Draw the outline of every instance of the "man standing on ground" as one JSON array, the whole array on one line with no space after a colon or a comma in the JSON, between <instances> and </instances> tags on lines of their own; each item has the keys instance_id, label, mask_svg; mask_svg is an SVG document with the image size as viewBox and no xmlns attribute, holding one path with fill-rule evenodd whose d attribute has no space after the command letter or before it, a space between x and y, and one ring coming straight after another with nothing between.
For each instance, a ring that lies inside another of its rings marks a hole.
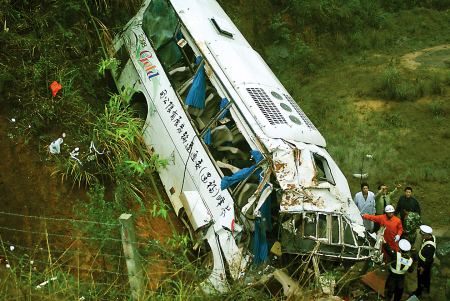
<instances>
[{"instance_id":1,"label":"man standing on ground","mask_svg":"<svg viewBox=\"0 0 450 301\"><path fill-rule=\"evenodd\" d=\"M420 205L417 199L412 196L412 188L410 187L406 187L405 190L405 195L400 197L395 212L396 217L399 213L400 215L400 219L403 221L405 217L404 206L406 203L410 204L412 212L417 212L421 217L421 210Z\"/></svg>"},{"instance_id":2,"label":"man standing on ground","mask_svg":"<svg viewBox=\"0 0 450 301\"><path fill-rule=\"evenodd\" d=\"M361 186L361 191L357 193L356 194L354 200L355 203L363 216L365 214L374 215L375 213L375 200L374 196L375 196L373 192L369 191L369 185L366 183L362 183ZM373 222L369 220L365 220L364 225L365 229L369 231L372 230L373 226Z\"/></svg>"},{"instance_id":3,"label":"man standing on ground","mask_svg":"<svg viewBox=\"0 0 450 301\"><path fill-rule=\"evenodd\" d=\"M397 184L397 186L392 192L388 193L387 194L387 189L388 189L387 185L382 184L378 186L378 191L375 195L376 211L376 215L380 215L384 214L385 206L393 204L393 199L396 194L397 194L398 190L401 186L401 184ZM380 226L378 223L375 223L374 228L374 232L376 232L379 230Z\"/></svg>"},{"instance_id":4,"label":"man standing on ground","mask_svg":"<svg viewBox=\"0 0 450 301\"><path fill-rule=\"evenodd\" d=\"M388 205L385 209L386 214L382 215L370 215L366 214L361 216L365 220L370 220L386 226L386 228L383 236L386 242L390 247L393 250L397 252L398 250L398 241L399 241L403 231L402 223L399 218L395 217L394 214L395 209L392 205Z\"/></svg>"},{"instance_id":5,"label":"man standing on ground","mask_svg":"<svg viewBox=\"0 0 450 301\"><path fill-rule=\"evenodd\" d=\"M418 287L413 293L416 297L421 296L424 290L428 295L430 291L431 273L431 268L434 260L436 247L436 240L435 236L431 234L432 232L432 227L423 224L420 228L420 233L422 237L422 244L421 249L419 252L419 256L417 273L418 283Z\"/></svg>"},{"instance_id":6,"label":"man standing on ground","mask_svg":"<svg viewBox=\"0 0 450 301\"><path fill-rule=\"evenodd\" d=\"M399 241L399 251L396 252L391 249L388 244L384 243L384 247L387 252L389 256L389 262L393 262L390 265L390 272L386 280L385 289L385 300L390 300L394 294L394 301L397 301L401 300L404 288L404 283L406 270L412 273L413 269L412 265L413 261L409 255L409 253L411 246L407 240L403 239Z\"/></svg>"},{"instance_id":7,"label":"man standing on ground","mask_svg":"<svg viewBox=\"0 0 450 301\"><path fill-rule=\"evenodd\" d=\"M409 241L412 247L413 251L416 239L417 234L417 230L421 224L422 224L420 215L416 212L411 212L411 208L410 204L405 204L404 206L405 216L406 214L405 219L402 224L403 224L403 233L401 236L402 239L405 239Z\"/></svg>"}]
</instances>

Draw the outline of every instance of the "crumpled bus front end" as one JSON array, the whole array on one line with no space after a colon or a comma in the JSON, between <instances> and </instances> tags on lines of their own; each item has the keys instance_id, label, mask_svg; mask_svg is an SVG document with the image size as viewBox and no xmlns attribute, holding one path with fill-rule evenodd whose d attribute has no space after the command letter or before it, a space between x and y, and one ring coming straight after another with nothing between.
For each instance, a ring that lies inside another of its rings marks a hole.
<instances>
[{"instance_id":1,"label":"crumpled bus front end","mask_svg":"<svg viewBox=\"0 0 450 301\"><path fill-rule=\"evenodd\" d=\"M277 238L281 245L281 252L288 254L308 254L312 253L332 259L360 261L370 259L378 261L380 257L380 242L366 232L361 219L359 210L351 199L347 181L342 173L327 152L322 147L296 142L290 142L279 139L267 139L262 141L267 148L272 158L273 172L277 182L274 187L279 201L279 210L276 223ZM254 216L261 216L259 209L265 199L262 195L253 213Z\"/></svg>"}]
</instances>

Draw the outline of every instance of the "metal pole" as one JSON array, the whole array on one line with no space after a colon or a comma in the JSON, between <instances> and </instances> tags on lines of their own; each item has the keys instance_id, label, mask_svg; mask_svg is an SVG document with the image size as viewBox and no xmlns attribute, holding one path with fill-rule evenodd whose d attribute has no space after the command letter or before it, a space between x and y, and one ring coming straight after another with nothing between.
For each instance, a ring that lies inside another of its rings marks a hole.
<instances>
[{"instance_id":1,"label":"metal pole","mask_svg":"<svg viewBox=\"0 0 450 301\"><path fill-rule=\"evenodd\" d=\"M121 231L122 241L124 250L124 254L126 259L127 268L132 295L133 300L137 301L141 298L143 290L143 282L142 269L139 257L136 250L137 244L136 237L134 229L134 222L131 214L123 214L119 217L119 221L122 226Z\"/></svg>"},{"instance_id":2,"label":"metal pole","mask_svg":"<svg viewBox=\"0 0 450 301\"><path fill-rule=\"evenodd\" d=\"M378 273L377 271L378 277L377 276L378 280L378 293L377 300L380 300L380 290L379 281L380 273L381 265L378 269Z\"/></svg>"},{"instance_id":3,"label":"metal pole","mask_svg":"<svg viewBox=\"0 0 450 301\"><path fill-rule=\"evenodd\" d=\"M318 256L314 254L312 258L313 265L315 273L315 280L316 288L319 289L319 281L320 271L318 265Z\"/></svg>"}]
</instances>

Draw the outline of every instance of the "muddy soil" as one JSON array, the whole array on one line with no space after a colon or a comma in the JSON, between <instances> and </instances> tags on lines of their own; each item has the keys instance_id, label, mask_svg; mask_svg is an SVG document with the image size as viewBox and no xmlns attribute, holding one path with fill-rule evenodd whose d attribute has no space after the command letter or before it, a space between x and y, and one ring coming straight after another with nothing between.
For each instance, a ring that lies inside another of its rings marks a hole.
<instances>
[{"instance_id":1,"label":"muddy soil","mask_svg":"<svg viewBox=\"0 0 450 301\"><path fill-rule=\"evenodd\" d=\"M88 189L82 185L75 184L69 179L63 179L59 173L55 173L54 166L54 156L62 156L50 154L48 150L49 144L65 133L64 142L70 148L79 147L71 137L73 132L69 129L55 128L40 136L30 133L31 128L24 126L17 117L20 109L19 98L9 97L3 94L0 99L0 234L3 245L7 249L14 245L14 253L18 255L29 254L36 262L34 268L43 270L48 259L45 254L47 249L61 252L76 249L87 254L93 252L79 240L74 244L74 237L83 236L68 220L84 220L83 216L76 215L73 210L74 205L88 201ZM161 245L165 245L167 239L173 237L172 227L168 221L160 216L151 218L149 213L136 220L135 227L141 240L157 240ZM90 276L89 269L96 267L95 256L86 255L80 260L77 256L70 258L66 265L79 266L86 277ZM153 288L159 287L159 279L166 279L167 266L173 268L173 265L166 261L161 263L159 267L149 266L144 267L155 280L149 285ZM153 208L152 201L157 199L157 193L152 189L145 192L144 204L148 204L148 210ZM184 231L181 223L173 213L169 213L168 217L172 220L178 234ZM158 192L168 205L169 201L156 174ZM5 272L6 268L5 252L0 251L0 269ZM105 194L105 201L113 202L113 195L107 190ZM150 255L149 260L158 260L158 255ZM59 252L52 255L58 257Z\"/></svg>"}]
</instances>

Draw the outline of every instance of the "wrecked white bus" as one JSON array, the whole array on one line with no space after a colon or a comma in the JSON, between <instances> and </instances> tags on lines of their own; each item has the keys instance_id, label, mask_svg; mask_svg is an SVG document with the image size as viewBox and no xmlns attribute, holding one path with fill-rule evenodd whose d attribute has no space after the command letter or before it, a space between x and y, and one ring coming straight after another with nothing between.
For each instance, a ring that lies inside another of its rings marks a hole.
<instances>
[{"instance_id":1,"label":"wrecked white bus","mask_svg":"<svg viewBox=\"0 0 450 301\"><path fill-rule=\"evenodd\" d=\"M378 255L373 239L365 232L359 210L352 201L348 181L325 149L325 140L259 55L252 48L215 0L148 0L115 39L112 57L120 60L120 68L112 72L118 89L124 92L128 86L132 94L130 103L145 121L143 134L148 147L162 157L169 159L170 165L158 173L177 215L185 216L191 229L204 239L210 247L211 273L206 281L219 291L227 290L227 276L237 280L252 260L257 263L265 260L272 244L281 245L282 254L308 254L314 251L318 255L341 260L365 260Z\"/></svg>"}]
</instances>

